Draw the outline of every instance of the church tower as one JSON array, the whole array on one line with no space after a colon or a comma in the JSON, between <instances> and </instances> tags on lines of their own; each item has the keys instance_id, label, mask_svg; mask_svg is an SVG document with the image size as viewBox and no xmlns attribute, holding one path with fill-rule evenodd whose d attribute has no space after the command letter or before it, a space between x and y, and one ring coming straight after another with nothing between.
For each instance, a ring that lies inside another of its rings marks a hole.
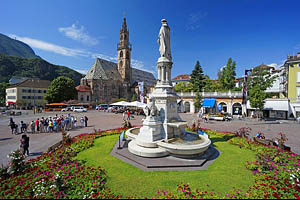
<instances>
[{"instance_id":1,"label":"church tower","mask_svg":"<svg viewBox=\"0 0 300 200\"><path fill-rule=\"evenodd\" d=\"M130 84L131 84L132 77L131 66L131 45L129 42L129 30L127 30L126 20L125 16L123 20L122 28L120 31L120 42L117 46L118 58L118 70L122 78L122 80Z\"/></svg>"}]
</instances>

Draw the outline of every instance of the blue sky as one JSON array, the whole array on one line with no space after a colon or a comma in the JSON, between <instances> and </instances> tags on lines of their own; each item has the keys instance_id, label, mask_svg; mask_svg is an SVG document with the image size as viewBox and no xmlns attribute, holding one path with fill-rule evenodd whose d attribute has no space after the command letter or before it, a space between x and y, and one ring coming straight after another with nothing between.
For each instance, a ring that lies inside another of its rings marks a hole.
<instances>
[{"instance_id":1,"label":"blue sky","mask_svg":"<svg viewBox=\"0 0 300 200\"><path fill-rule=\"evenodd\" d=\"M94 62L96 57L99 57L116 62L116 50L124 13L126 13L127 23L130 33L130 41L132 45L132 66L138 68L147 70L156 73L156 62L159 56L157 40L162 18L166 18L171 29L171 45L173 61L172 77L182 74L190 74L194 68L196 61L199 60L204 72L212 78L216 78L218 70L225 65L230 56L237 64L237 76L243 76L244 70L254 67L263 63L277 67L284 62L288 54L294 55L300 51L300 27L299 22L300 16L299 11L300 1L268 0L223 0L217 1L191 0L187 1L179 0L150 1L134 0L122 1L112 0L108 1L92 0L42 0L28 0L24 1L18 0L1 0L0 32L23 41L30 45L37 55L54 64L63 65L82 72L87 71Z\"/></svg>"}]
</instances>

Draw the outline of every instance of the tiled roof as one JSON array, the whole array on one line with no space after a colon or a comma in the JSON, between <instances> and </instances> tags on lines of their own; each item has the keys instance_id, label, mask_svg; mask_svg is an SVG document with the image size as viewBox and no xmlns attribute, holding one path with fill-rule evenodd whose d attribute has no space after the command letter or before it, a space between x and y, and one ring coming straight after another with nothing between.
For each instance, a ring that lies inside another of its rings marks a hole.
<instances>
[{"instance_id":1,"label":"tiled roof","mask_svg":"<svg viewBox=\"0 0 300 200\"><path fill-rule=\"evenodd\" d=\"M76 87L76 90L80 92L91 92L91 88L88 86L84 85L80 85Z\"/></svg>"},{"instance_id":2,"label":"tiled roof","mask_svg":"<svg viewBox=\"0 0 300 200\"><path fill-rule=\"evenodd\" d=\"M144 81L144 84L148 86L152 86L156 84L156 80L154 76L151 72L144 71L139 69L133 68L132 69L132 79L133 83L135 82L139 82Z\"/></svg>"},{"instance_id":3,"label":"tiled roof","mask_svg":"<svg viewBox=\"0 0 300 200\"><path fill-rule=\"evenodd\" d=\"M85 77L85 79L94 79L111 80L121 80L121 78L120 74L117 69L117 65L118 64L98 58L97 58L95 62L88 72Z\"/></svg>"},{"instance_id":4,"label":"tiled roof","mask_svg":"<svg viewBox=\"0 0 300 200\"><path fill-rule=\"evenodd\" d=\"M39 88L48 88L50 86L51 82L47 80L40 80L32 79L28 79L26 80L16 84L14 84L8 87L9 88L22 87Z\"/></svg>"},{"instance_id":5,"label":"tiled roof","mask_svg":"<svg viewBox=\"0 0 300 200\"><path fill-rule=\"evenodd\" d=\"M190 80L191 76L187 74L181 74L183 75L178 75L178 76L172 79L173 80Z\"/></svg>"},{"instance_id":6,"label":"tiled roof","mask_svg":"<svg viewBox=\"0 0 300 200\"><path fill-rule=\"evenodd\" d=\"M274 71L275 68L271 66L267 66L267 65L262 64L253 68L258 68L269 69L273 69Z\"/></svg>"}]
</instances>

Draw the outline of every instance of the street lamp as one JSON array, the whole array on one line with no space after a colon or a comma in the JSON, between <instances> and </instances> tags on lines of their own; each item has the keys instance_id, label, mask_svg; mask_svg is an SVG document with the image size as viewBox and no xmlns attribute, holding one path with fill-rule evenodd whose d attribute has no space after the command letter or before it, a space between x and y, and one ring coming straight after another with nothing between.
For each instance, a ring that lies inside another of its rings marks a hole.
<instances>
[{"instance_id":1,"label":"street lamp","mask_svg":"<svg viewBox=\"0 0 300 200\"><path fill-rule=\"evenodd\" d=\"M33 98L34 98L33 101L34 106L33 107L33 112L35 115L35 93L33 85L34 85L34 81L35 80L31 79L32 83L32 91L34 95Z\"/></svg>"}]
</instances>

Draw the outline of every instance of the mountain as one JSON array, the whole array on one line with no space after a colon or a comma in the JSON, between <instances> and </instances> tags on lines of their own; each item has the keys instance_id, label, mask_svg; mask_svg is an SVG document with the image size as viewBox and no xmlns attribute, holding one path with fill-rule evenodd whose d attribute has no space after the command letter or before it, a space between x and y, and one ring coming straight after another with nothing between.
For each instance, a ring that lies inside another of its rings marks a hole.
<instances>
[{"instance_id":1,"label":"mountain","mask_svg":"<svg viewBox=\"0 0 300 200\"><path fill-rule=\"evenodd\" d=\"M4 54L10 56L14 56L24 58L36 58L38 57L34 52L30 46L20 41L12 39L9 37L0 33L0 54Z\"/></svg>"},{"instance_id":2,"label":"mountain","mask_svg":"<svg viewBox=\"0 0 300 200\"><path fill-rule=\"evenodd\" d=\"M0 53L0 82L8 82L12 76L25 77L34 78L38 78L42 80L47 80L51 81L59 76L65 76L70 78L74 81L76 85L79 85L81 79L83 75L80 73L67 67L52 64L38 57L34 58L21 58L13 56L8 56Z\"/></svg>"}]
</instances>

